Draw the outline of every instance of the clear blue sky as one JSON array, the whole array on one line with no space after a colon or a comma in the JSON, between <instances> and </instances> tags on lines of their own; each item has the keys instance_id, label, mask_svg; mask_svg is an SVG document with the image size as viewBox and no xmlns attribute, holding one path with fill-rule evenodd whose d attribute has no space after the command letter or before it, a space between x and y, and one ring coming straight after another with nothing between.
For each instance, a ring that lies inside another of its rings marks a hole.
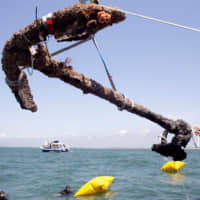
<instances>
[{"instance_id":1,"label":"clear blue sky","mask_svg":"<svg viewBox=\"0 0 200 200\"><path fill-rule=\"evenodd\" d=\"M200 33L182 29L128 15L126 21L103 30L96 34L96 38L103 54L118 90L134 101L147 107L153 111L173 119L183 119L189 122L192 126L200 124L200 51ZM15 145L36 146L41 145L45 139L60 139L72 147L150 147L154 143L158 143L158 137L162 130L159 126L125 111L119 112L116 107L97 97L90 95L83 95L81 91L56 79L50 79L35 70L33 75L28 77L34 98L39 110L35 113L21 109L10 90L5 83L5 75L1 68L0 73L0 146L4 145L9 146ZM200 0L170 0L166 1L154 0L100 0L101 4L118 7L122 9L196 28L200 28ZM74 0L45 1L41 0L7 0L1 2L0 13L0 23L1 29L0 46L2 50L6 40L10 38L13 33L28 25L34 20L35 7L37 4L39 17L62 8L67 7L78 2ZM105 86L110 87L102 64L92 41L82 45L60 55L54 58L62 61L67 57L71 57L74 69L99 82ZM62 44L57 44L52 36L48 42L48 49L52 52L70 44L69 42Z\"/></svg>"}]
</instances>

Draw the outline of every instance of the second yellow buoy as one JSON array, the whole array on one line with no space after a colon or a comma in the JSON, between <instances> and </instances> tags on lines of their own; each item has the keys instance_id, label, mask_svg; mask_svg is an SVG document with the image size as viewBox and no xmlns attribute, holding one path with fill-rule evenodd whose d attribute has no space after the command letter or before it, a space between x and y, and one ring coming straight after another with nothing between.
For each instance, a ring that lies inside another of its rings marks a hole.
<instances>
[{"instance_id":1,"label":"second yellow buoy","mask_svg":"<svg viewBox=\"0 0 200 200\"><path fill-rule=\"evenodd\" d=\"M161 167L161 170L168 172L176 172L182 168L185 164L185 162L179 161L170 161L168 162Z\"/></svg>"}]
</instances>

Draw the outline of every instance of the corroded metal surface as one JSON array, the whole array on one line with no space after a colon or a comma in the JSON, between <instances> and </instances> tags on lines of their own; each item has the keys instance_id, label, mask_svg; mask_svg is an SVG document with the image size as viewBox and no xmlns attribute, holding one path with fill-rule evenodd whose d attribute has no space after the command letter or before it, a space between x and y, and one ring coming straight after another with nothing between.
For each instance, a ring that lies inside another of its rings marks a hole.
<instances>
[{"instance_id":1,"label":"corroded metal surface","mask_svg":"<svg viewBox=\"0 0 200 200\"><path fill-rule=\"evenodd\" d=\"M37 106L33 99L26 75L19 66L29 67L32 66L33 68L52 78L57 78L77 88L82 90L84 94L90 93L103 99L108 101L113 104L139 116L147 119L157 124L175 135L172 142L174 141L179 146L185 147L190 140L192 131L190 125L186 122L182 120L178 120L174 121L163 116L155 113L141 105L132 102L129 98L125 98L121 93L112 90L103 86L97 82L75 71L72 66L68 66L64 63L53 59L46 48L41 42L46 40L46 37L50 34L42 22L41 19L37 19L32 24L17 32L6 42L3 52L2 63L3 69L5 72L8 85L14 94L22 109L30 110L33 112L37 111ZM78 4L71 7L52 13L52 19L54 27L54 36L59 41L85 40L86 39L100 30L114 23L117 23L125 19L125 14L118 9L110 9L99 5L93 4L86 5L82 4ZM106 23L98 22L98 13L103 11L111 15L111 20ZM31 46L33 45L37 45L36 51L32 53ZM183 136L187 139L182 140Z\"/></svg>"}]
</instances>

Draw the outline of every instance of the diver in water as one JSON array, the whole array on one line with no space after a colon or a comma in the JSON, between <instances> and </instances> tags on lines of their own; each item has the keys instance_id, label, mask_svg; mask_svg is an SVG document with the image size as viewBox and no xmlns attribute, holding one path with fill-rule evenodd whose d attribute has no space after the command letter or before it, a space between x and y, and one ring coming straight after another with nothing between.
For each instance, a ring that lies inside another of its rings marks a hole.
<instances>
[{"instance_id":1,"label":"diver in water","mask_svg":"<svg viewBox=\"0 0 200 200\"><path fill-rule=\"evenodd\" d=\"M69 185L67 185L64 190L59 193L59 194L63 196L64 195L68 195L72 193L72 192Z\"/></svg>"},{"instance_id":2,"label":"diver in water","mask_svg":"<svg viewBox=\"0 0 200 200\"><path fill-rule=\"evenodd\" d=\"M0 200L7 200L7 199L6 195L4 191L0 191Z\"/></svg>"},{"instance_id":3,"label":"diver in water","mask_svg":"<svg viewBox=\"0 0 200 200\"><path fill-rule=\"evenodd\" d=\"M179 127L181 127L181 129L175 133L175 135L172 139L170 143L167 143L167 140L168 130L164 130L164 131L161 138L161 143L159 144L154 144L152 147L152 151L154 151L164 156L168 157L172 157L174 161L180 161L184 160L187 156L186 151L185 153L184 149L189 142L192 136L192 131L190 127L184 127L183 129L183 126L185 126L182 120L177 120L176 123L178 123ZM187 130L185 131L179 131L181 130Z\"/></svg>"}]
</instances>

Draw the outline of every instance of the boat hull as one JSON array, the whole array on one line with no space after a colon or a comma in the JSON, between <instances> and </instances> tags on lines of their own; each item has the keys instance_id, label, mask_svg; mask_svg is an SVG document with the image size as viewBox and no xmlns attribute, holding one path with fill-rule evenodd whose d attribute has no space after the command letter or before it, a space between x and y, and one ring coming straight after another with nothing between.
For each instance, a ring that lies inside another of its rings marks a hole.
<instances>
[{"instance_id":1,"label":"boat hull","mask_svg":"<svg viewBox=\"0 0 200 200\"><path fill-rule=\"evenodd\" d=\"M52 141L54 142L48 143L50 142L45 142L45 144L40 147L41 151L44 152L68 152L70 149L65 146L65 144L61 143L57 140Z\"/></svg>"},{"instance_id":2,"label":"boat hull","mask_svg":"<svg viewBox=\"0 0 200 200\"><path fill-rule=\"evenodd\" d=\"M42 152L59 152L57 153L62 152L69 152L69 149L68 149L62 150L64 149L60 150L55 149L57 150L53 149L48 149L40 148Z\"/></svg>"}]
</instances>

